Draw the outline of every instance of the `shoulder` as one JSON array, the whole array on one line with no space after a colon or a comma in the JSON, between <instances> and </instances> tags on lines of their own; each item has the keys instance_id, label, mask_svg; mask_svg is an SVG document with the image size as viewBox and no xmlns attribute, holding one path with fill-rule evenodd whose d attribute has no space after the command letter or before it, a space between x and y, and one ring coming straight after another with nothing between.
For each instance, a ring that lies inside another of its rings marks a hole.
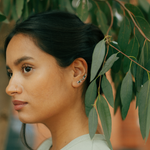
<instances>
[{"instance_id":1,"label":"shoulder","mask_svg":"<svg viewBox=\"0 0 150 150\"><path fill-rule=\"evenodd\" d=\"M52 138L48 138L50 139L47 139L39 146L37 150L49 150L52 145Z\"/></svg>"},{"instance_id":2,"label":"shoulder","mask_svg":"<svg viewBox=\"0 0 150 150\"><path fill-rule=\"evenodd\" d=\"M63 148L60 150L75 150L79 149L80 150L80 149L85 150L110 150L104 137L102 134L95 134L95 135L91 141L89 134L87 134L82 136L81 136L77 138L72 141L67 145Z\"/></svg>"}]
</instances>

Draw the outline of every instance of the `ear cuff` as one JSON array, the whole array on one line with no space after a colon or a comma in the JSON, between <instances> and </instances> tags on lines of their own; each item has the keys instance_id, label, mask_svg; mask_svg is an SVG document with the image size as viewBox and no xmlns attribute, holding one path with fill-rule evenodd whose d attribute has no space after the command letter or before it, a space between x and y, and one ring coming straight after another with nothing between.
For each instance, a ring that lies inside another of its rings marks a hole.
<instances>
[{"instance_id":1,"label":"ear cuff","mask_svg":"<svg viewBox=\"0 0 150 150\"><path fill-rule=\"evenodd\" d=\"M77 83L79 84L80 83L85 79L86 75L86 73L81 80L80 78L79 82L78 80Z\"/></svg>"}]
</instances>

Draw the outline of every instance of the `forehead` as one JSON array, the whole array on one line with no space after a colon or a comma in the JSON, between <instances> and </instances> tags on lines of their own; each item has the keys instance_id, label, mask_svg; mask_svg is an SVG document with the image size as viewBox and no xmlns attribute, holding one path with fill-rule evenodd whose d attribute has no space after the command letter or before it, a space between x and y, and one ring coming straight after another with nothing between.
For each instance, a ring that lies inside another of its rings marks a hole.
<instances>
[{"instance_id":1,"label":"forehead","mask_svg":"<svg viewBox=\"0 0 150 150\"><path fill-rule=\"evenodd\" d=\"M6 57L9 56L11 55L9 54L13 54L18 55L27 53L29 54L36 53L38 49L39 50L40 50L34 43L30 37L29 36L21 35L23 34L18 34L14 36L13 37L10 41L7 47L6 52Z\"/></svg>"},{"instance_id":2,"label":"forehead","mask_svg":"<svg viewBox=\"0 0 150 150\"><path fill-rule=\"evenodd\" d=\"M18 34L14 36L13 37L10 41L7 47L6 52L6 63L12 63L12 61L13 61L24 56L34 57L34 59L38 59L43 57L42 56L46 58L46 55L49 55L43 51L35 45L32 39L28 36L26 36L22 34Z\"/></svg>"},{"instance_id":3,"label":"forehead","mask_svg":"<svg viewBox=\"0 0 150 150\"><path fill-rule=\"evenodd\" d=\"M6 66L10 66L15 64L14 62L19 59L25 56L34 58L30 61L32 61L36 62L37 65L51 65L58 66L56 59L51 55L45 52L38 47L36 46L31 37L23 35L24 34L17 34L19 35L15 35L10 41L7 47L6 52Z\"/></svg>"}]
</instances>

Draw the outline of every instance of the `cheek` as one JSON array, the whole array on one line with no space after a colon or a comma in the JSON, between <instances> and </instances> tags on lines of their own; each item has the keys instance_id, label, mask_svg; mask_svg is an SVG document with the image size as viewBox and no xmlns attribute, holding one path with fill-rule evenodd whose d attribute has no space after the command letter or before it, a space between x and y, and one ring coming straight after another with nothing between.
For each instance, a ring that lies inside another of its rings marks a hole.
<instances>
[{"instance_id":1,"label":"cheek","mask_svg":"<svg viewBox=\"0 0 150 150\"><path fill-rule=\"evenodd\" d=\"M30 84L28 84L26 88L27 90L27 94L29 99L29 103L30 103L32 108L36 110L39 110L43 112L50 111L55 111L62 107L62 105L64 106L66 102L67 101L65 101L68 96L69 91L69 87L68 85L62 77L58 73L54 72L52 73L54 74L48 73L44 73L39 75L35 78L31 80Z\"/></svg>"}]
</instances>

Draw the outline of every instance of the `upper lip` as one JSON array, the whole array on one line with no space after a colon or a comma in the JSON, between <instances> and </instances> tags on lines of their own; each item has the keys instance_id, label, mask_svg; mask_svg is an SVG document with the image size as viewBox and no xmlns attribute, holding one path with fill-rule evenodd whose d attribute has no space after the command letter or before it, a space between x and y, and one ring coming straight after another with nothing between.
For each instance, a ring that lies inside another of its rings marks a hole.
<instances>
[{"instance_id":1,"label":"upper lip","mask_svg":"<svg viewBox=\"0 0 150 150\"><path fill-rule=\"evenodd\" d=\"M27 104L27 102L22 101L18 100L14 100L12 101L14 105L20 105Z\"/></svg>"}]
</instances>

